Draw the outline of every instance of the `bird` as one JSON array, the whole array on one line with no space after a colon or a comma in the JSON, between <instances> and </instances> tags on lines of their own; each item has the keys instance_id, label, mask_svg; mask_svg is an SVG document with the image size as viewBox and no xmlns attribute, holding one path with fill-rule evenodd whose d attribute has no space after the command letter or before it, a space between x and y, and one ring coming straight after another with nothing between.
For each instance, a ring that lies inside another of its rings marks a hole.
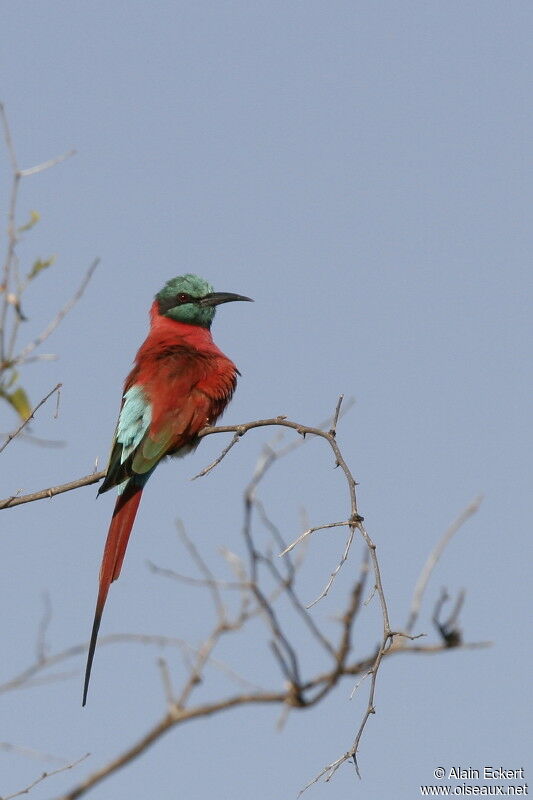
<instances>
[{"instance_id":1,"label":"bird","mask_svg":"<svg viewBox=\"0 0 533 800\"><path fill-rule=\"evenodd\" d=\"M150 311L150 327L147 337L136 354L133 368L125 380L121 406L106 473L97 495L116 487L118 494L107 536L100 569L98 594L86 665L82 706L86 705L91 672L101 620L110 585L119 577L128 542L145 485L160 461L168 456L183 456L193 451L199 444L198 432L207 425L213 425L222 413L233 395L239 373L237 367L214 343L210 329L218 305L235 301L252 301L246 296L226 292L216 292L207 281L193 274L188 273L169 280L155 296Z\"/></svg>"}]
</instances>

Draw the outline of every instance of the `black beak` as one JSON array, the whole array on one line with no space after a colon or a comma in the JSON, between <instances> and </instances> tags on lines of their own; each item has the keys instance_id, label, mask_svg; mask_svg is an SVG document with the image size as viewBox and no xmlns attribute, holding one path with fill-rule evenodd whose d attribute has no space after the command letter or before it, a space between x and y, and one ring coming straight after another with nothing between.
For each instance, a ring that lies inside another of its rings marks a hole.
<instances>
[{"instance_id":1,"label":"black beak","mask_svg":"<svg viewBox=\"0 0 533 800\"><path fill-rule=\"evenodd\" d=\"M214 306L228 302L239 301L247 301L254 302L251 298L237 294L224 292L215 292L204 296L199 300L199 304L201 307Z\"/></svg>"}]
</instances>

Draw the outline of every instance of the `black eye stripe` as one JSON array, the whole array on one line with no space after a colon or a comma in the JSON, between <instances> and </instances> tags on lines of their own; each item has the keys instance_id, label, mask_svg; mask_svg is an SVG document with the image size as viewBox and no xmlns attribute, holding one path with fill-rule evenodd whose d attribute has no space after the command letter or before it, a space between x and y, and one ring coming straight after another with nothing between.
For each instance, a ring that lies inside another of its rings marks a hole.
<instances>
[{"instance_id":1,"label":"black eye stripe","mask_svg":"<svg viewBox=\"0 0 533 800\"><path fill-rule=\"evenodd\" d=\"M201 298L196 297L189 294L189 293L182 292L175 296L174 305L179 305L191 303L198 304Z\"/></svg>"},{"instance_id":2,"label":"black eye stripe","mask_svg":"<svg viewBox=\"0 0 533 800\"><path fill-rule=\"evenodd\" d=\"M201 299L202 298L195 297L185 292L179 292L179 293L158 299L158 309L160 314L164 315L172 309L187 304L193 304L198 305Z\"/></svg>"}]
</instances>

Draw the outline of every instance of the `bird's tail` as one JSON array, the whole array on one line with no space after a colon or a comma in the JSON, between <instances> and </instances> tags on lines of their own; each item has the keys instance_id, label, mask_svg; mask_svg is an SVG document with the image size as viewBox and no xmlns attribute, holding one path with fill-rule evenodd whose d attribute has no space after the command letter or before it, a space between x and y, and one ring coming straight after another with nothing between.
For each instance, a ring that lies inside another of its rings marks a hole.
<instances>
[{"instance_id":1,"label":"bird's tail","mask_svg":"<svg viewBox=\"0 0 533 800\"><path fill-rule=\"evenodd\" d=\"M100 571L98 595L86 666L83 697L83 706L85 706L100 622L111 583L119 577L127 546L142 494L143 487L135 486L130 482L117 499L107 537Z\"/></svg>"}]
</instances>

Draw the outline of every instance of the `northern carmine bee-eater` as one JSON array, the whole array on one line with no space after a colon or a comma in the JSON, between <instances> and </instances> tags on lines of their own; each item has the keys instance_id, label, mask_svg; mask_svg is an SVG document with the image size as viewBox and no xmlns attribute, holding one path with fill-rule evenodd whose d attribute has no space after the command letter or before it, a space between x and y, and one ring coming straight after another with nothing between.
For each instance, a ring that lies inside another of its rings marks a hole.
<instances>
[{"instance_id":1,"label":"northern carmine bee-eater","mask_svg":"<svg viewBox=\"0 0 533 800\"><path fill-rule=\"evenodd\" d=\"M85 674L83 701L85 705L99 627L110 584L119 577L128 541L145 484L160 461L167 456L183 456L196 448L199 442L198 432L207 425L212 425L223 412L235 389L238 370L213 342L210 330L217 305L234 301L250 301L249 297L223 292L214 292L212 286L198 276L188 274L170 279L156 296L151 308L149 334L136 355L134 366L125 381L121 408L105 478L97 494L117 486L118 495L105 545L99 579L99 588Z\"/></svg>"}]
</instances>

